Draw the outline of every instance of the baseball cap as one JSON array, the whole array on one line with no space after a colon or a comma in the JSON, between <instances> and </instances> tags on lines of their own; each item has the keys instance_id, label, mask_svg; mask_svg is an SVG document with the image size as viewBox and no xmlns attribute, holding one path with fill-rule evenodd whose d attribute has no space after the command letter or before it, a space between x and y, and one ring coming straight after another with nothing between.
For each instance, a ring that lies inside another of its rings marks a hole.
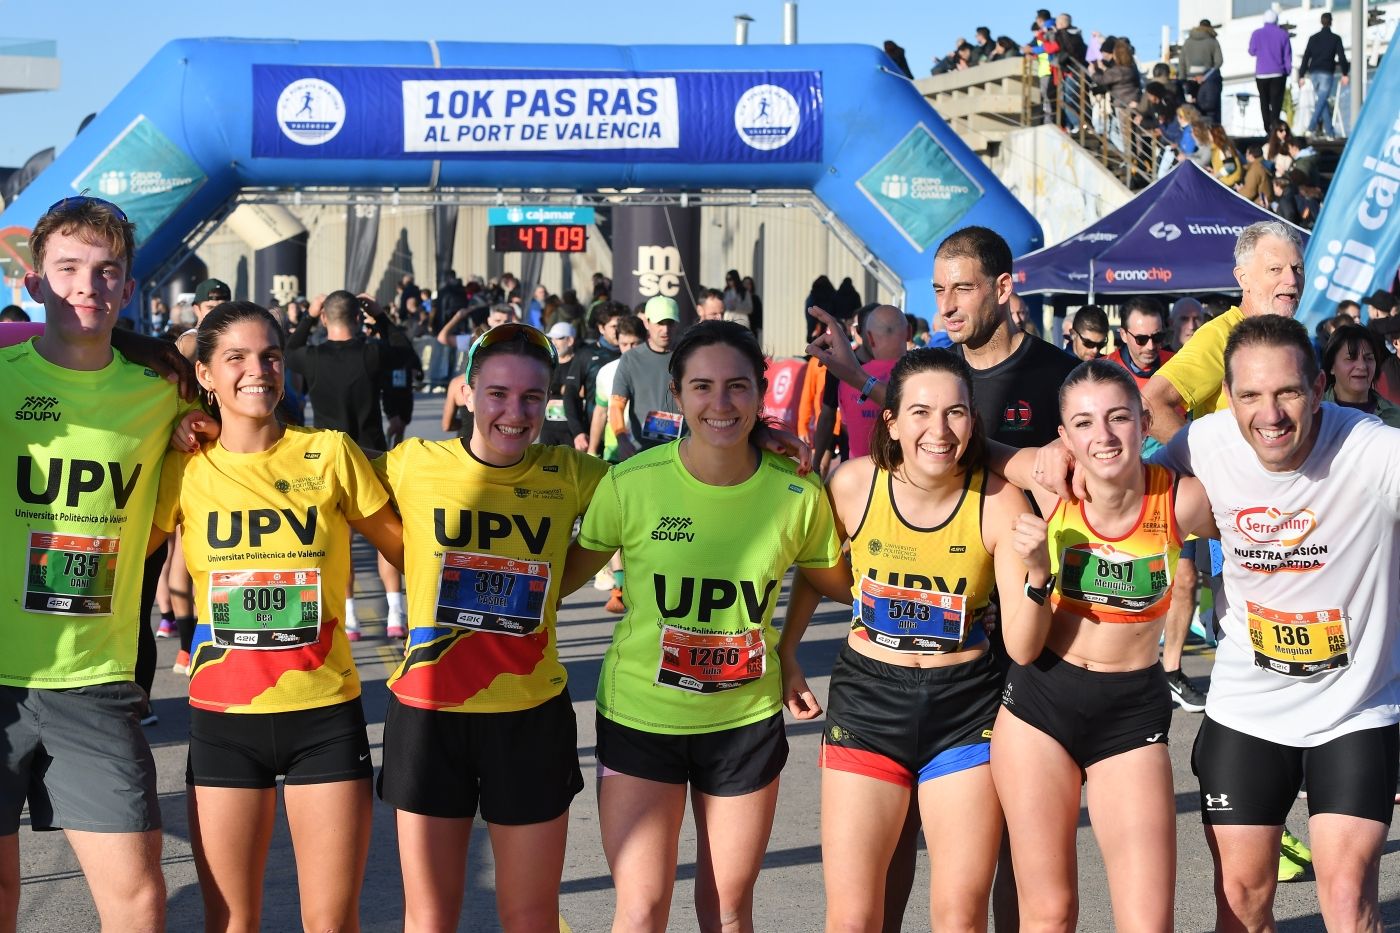
<instances>
[{"instance_id":1,"label":"baseball cap","mask_svg":"<svg viewBox=\"0 0 1400 933\"><path fill-rule=\"evenodd\" d=\"M194 303L198 304L210 300L217 300L226 301L231 299L231 288L221 280L211 278L205 280L198 285L195 291Z\"/></svg>"},{"instance_id":2,"label":"baseball cap","mask_svg":"<svg viewBox=\"0 0 1400 933\"><path fill-rule=\"evenodd\" d=\"M547 332L547 336L551 338L576 338L576 333L572 324L563 321L559 321L552 325Z\"/></svg>"},{"instance_id":3,"label":"baseball cap","mask_svg":"<svg viewBox=\"0 0 1400 933\"><path fill-rule=\"evenodd\" d=\"M677 302L671 298L660 294L649 299L646 303L644 310L648 322L679 321L679 315Z\"/></svg>"}]
</instances>

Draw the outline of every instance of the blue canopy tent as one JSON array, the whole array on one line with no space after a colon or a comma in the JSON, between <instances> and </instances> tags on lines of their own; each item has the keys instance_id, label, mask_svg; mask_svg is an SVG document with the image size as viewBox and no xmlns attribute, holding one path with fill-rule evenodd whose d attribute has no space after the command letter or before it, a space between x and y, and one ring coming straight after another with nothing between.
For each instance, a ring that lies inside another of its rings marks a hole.
<instances>
[{"instance_id":1,"label":"blue canopy tent","mask_svg":"<svg viewBox=\"0 0 1400 933\"><path fill-rule=\"evenodd\" d=\"M1024 255L1015 261L1013 277L1018 294L1085 294L1092 303L1097 296L1169 292L1175 294L1233 291L1239 289L1233 274L1233 246L1240 232L1251 223L1279 218L1221 184L1192 162L1184 162L1123 206L1066 240ZM1296 227L1306 246L1308 232Z\"/></svg>"}]
</instances>

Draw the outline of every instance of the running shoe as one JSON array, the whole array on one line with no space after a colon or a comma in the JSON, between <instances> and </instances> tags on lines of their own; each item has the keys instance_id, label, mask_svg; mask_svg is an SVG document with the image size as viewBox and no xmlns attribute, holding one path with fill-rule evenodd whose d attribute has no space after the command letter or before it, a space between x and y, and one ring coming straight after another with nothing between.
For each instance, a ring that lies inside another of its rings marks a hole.
<instances>
[{"instance_id":1,"label":"running shoe","mask_svg":"<svg viewBox=\"0 0 1400 933\"><path fill-rule=\"evenodd\" d=\"M1280 883L1296 881L1302 879L1306 872L1306 866L1298 863L1286 854L1281 854L1279 860L1277 879Z\"/></svg>"},{"instance_id":2,"label":"running shoe","mask_svg":"<svg viewBox=\"0 0 1400 933\"><path fill-rule=\"evenodd\" d=\"M349 642L359 642L361 639L361 634L358 623L351 623L347 622L345 626L345 633L346 637Z\"/></svg>"},{"instance_id":3,"label":"running shoe","mask_svg":"<svg viewBox=\"0 0 1400 933\"><path fill-rule=\"evenodd\" d=\"M1181 669L1167 673L1167 679L1173 702L1187 712L1196 713L1203 712L1206 706L1207 698L1205 693L1194 687Z\"/></svg>"},{"instance_id":4,"label":"running shoe","mask_svg":"<svg viewBox=\"0 0 1400 933\"><path fill-rule=\"evenodd\" d=\"M614 589L614 581L612 571L604 566L595 576L593 585L595 590L602 592L609 592Z\"/></svg>"},{"instance_id":5,"label":"running shoe","mask_svg":"<svg viewBox=\"0 0 1400 933\"><path fill-rule=\"evenodd\" d=\"M161 618L156 634L156 638L169 638L177 635L177 628L173 619Z\"/></svg>"},{"instance_id":6,"label":"running shoe","mask_svg":"<svg viewBox=\"0 0 1400 933\"><path fill-rule=\"evenodd\" d=\"M1298 863L1304 865L1311 864L1312 856L1310 848L1300 839L1294 835L1285 827L1282 833L1281 847L1283 853Z\"/></svg>"},{"instance_id":7,"label":"running shoe","mask_svg":"<svg viewBox=\"0 0 1400 933\"><path fill-rule=\"evenodd\" d=\"M401 613L391 614L386 626L386 638L393 640L401 640L405 639L407 635L406 624L406 617Z\"/></svg>"},{"instance_id":8,"label":"running shoe","mask_svg":"<svg viewBox=\"0 0 1400 933\"><path fill-rule=\"evenodd\" d=\"M622 598L622 589L613 586L610 591L610 598L604 607L607 612L615 614L623 614L627 610Z\"/></svg>"},{"instance_id":9,"label":"running shoe","mask_svg":"<svg viewBox=\"0 0 1400 933\"><path fill-rule=\"evenodd\" d=\"M180 650L172 667L172 672L188 676L190 672L190 655L188 651Z\"/></svg>"}]
</instances>

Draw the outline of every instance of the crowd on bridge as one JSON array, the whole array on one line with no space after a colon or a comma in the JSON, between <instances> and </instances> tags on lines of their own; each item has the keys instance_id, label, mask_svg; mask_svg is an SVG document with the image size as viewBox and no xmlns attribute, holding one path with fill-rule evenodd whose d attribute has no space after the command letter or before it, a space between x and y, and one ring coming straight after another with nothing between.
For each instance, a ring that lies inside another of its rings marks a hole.
<instances>
[{"instance_id":1,"label":"crowd on bridge","mask_svg":"<svg viewBox=\"0 0 1400 933\"><path fill-rule=\"evenodd\" d=\"M987 62L1025 56L1038 87L1041 105L1038 120L1075 130L1083 123L1134 162L1140 185L1163 174L1180 161L1192 161L1225 185L1290 222L1310 229L1316 221L1327 184L1324 165L1313 142L1337 138L1334 122L1335 92L1348 84L1351 66L1340 38L1331 31L1332 15L1325 11L1294 71L1291 37L1271 10L1251 38L1261 119L1268 133L1262 141L1235 142L1222 126L1222 52L1215 26L1207 19L1190 28L1176 49L1174 61L1158 61L1145 72L1131 39L1091 31L1086 37L1069 14L1040 9L1031 24L1029 40L1019 45L1006 35L993 40L988 27L977 27L972 43L959 36L952 52L935 60L932 75L966 70ZM1301 109L1290 89L1310 86L1313 104L1304 132L1295 133L1285 115ZM903 48L887 41L886 52L911 78Z\"/></svg>"}]
</instances>

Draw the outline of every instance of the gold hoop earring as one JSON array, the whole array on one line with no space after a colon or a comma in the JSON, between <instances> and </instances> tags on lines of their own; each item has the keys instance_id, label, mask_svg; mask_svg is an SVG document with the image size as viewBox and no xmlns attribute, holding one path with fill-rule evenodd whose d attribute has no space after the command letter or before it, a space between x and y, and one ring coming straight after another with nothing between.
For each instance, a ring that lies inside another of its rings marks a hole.
<instances>
[{"instance_id":1,"label":"gold hoop earring","mask_svg":"<svg viewBox=\"0 0 1400 933\"><path fill-rule=\"evenodd\" d=\"M205 394L208 406L210 409L218 407L218 402L216 394L213 389L208 389Z\"/></svg>"}]
</instances>

